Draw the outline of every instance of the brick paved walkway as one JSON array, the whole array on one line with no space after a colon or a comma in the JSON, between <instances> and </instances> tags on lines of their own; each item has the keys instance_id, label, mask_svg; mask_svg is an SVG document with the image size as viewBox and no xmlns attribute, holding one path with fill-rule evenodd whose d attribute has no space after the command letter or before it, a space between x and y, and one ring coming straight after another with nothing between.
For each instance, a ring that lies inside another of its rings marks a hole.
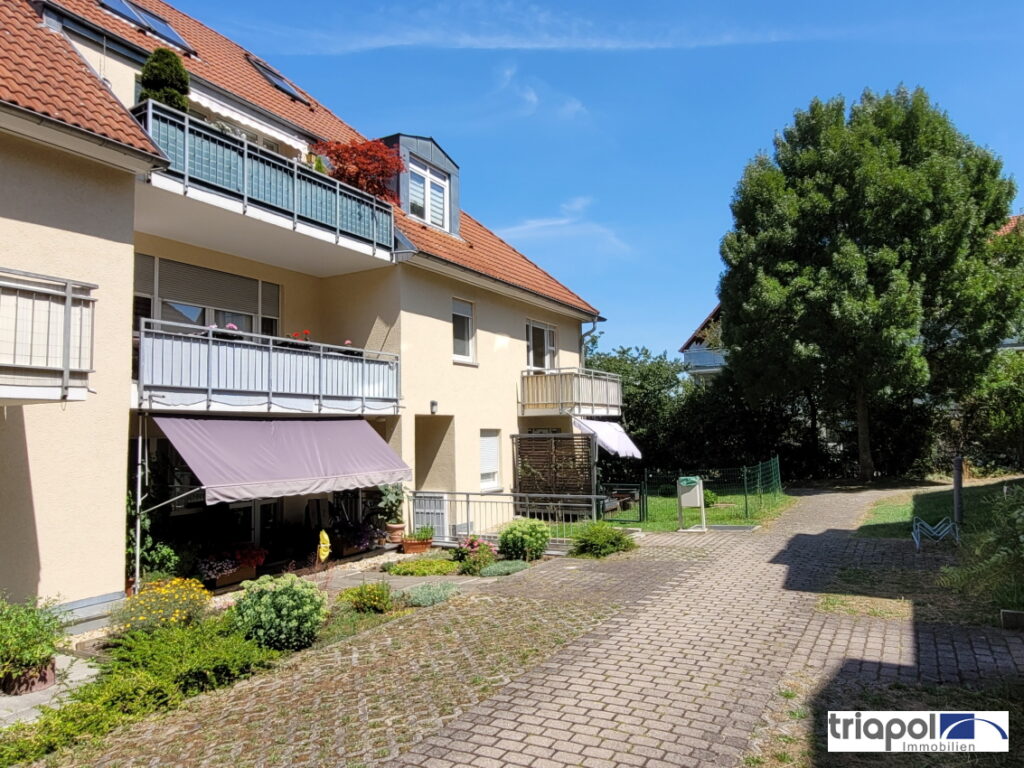
<instances>
[{"instance_id":1,"label":"brick paved walkway","mask_svg":"<svg viewBox=\"0 0 1024 768\"><path fill-rule=\"evenodd\" d=\"M815 602L839 567L896 560L903 568L929 562L914 555L909 542L866 542L849 536L862 511L883 492L809 494L769 528L750 533L660 534L646 536L639 550L604 561L558 559L476 588L473 593L329 647L300 654L271 673L191 701L182 709L117 732L96 750L69 755L63 764L106 766L292 766L480 768L520 765L532 768L736 765L785 680L798 673L824 680L838 674L867 679L935 679L970 681L989 675L1024 675L1024 641L1020 634L819 613Z\"/></svg>"},{"instance_id":2,"label":"brick paved walkway","mask_svg":"<svg viewBox=\"0 0 1024 768\"><path fill-rule=\"evenodd\" d=\"M533 768L641 766L734 766L747 749L753 732L785 680L798 672L823 681L840 674L866 679L972 681L984 676L1024 675L1024 638L992 629L933 626L917 627L911 622L840 616L816 612L817 597L839 567L898 561L903 567L926 564L931 556L917 557L908 542L866 542L848 536L863 510L883 492L810 494L769 529L753 533L661 534L647 537L642 548L628 557L596 565L592 570L671 564L699 552L696 567L680 573L650 569L636 576L657 581L656 589L415 747L391 766L426 766L430 768L522 766Z\"/></svg>"}]
</instances>

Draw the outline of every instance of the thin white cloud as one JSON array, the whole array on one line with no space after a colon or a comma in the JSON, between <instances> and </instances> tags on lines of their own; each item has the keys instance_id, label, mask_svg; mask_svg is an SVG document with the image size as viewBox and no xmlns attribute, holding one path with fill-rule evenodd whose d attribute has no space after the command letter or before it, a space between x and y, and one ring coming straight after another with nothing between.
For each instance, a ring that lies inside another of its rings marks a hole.
<instances>
[{"instance_id":1,"label":"thin white cloud","mask_svg":"<svg viewBox=\"0 0 1024 768\"><path fill-rule=\"evenodd\" d=\"M563 119L569 120L584 116L588 114L588 110L580 100L575 97L568 97L557 110L557 115Z\"/></svg>"},{"instance_id":2,"label":"thin white cloud","mask_svg":"<svg viewBox=\"0 0 1024 768\"><path fill-rule=\"evenodd\" d=\"M585 252L594 256L616 258L629 256L633 249L610 227L587 217L586 212L594 200L588 196L580 196L569 199L560 205L560 216L527 219L519 223L498 229L496 234L514 245L521 245L525 248L542 244L554 245L562 244L572 252Z\"/></svg>"},{"instance_id":3,"label":"thin white cloud","mask_svg":"<svg viewBox=\"0 0 1024 768\"><path fill-rule=\"evenodd\" d=\"M233 25L261 37L264 44L290 55L336 55L396 48L466 49L500 51L644 51L671 49L689 49L784 42L795 38L789 33L762 29L696 29L693 25L681 26L672 18L643 23L588 17L561 10L554 10L523 0L436 0L427 6L396 9L386 14L378 9L347 9L345 14L318 19L317 24L308 26L263 26L235 20Z\"/></svg>"},{"instance_id":4,"label":"thin white cloud","mask_svg":"<svg viewBox=\"0 0 1024 768\"><path fill-rule=\"evenodd\" d=\"M486 103L490 115L512 112L509 116L530 117L537 115L552 116L560 120L570 120L586 117L588 112L584 104L576 97L559 92L546 81L535 76L521 74L518 66L514 63L503 65L497 69L494 88L481 103Z\"/></svg>"}]
</instances>

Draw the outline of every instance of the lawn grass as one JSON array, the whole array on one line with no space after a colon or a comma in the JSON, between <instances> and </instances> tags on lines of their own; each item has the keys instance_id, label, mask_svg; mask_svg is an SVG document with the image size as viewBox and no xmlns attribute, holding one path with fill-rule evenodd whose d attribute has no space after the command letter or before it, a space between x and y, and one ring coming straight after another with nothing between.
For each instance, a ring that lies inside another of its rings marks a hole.
<instances>
[{"instance_id":1,"label":"lawn grass","mask_svg":"<svg viewBox=\"0 0 1024 768\"><path fill-rule=\"evenodd\" d=\"M945 517L952 517L953 512L952 489L926 490L882 499L871 508L855 534L860 537L871 538L910 538L912 518L917 515L932 525ZM984 501L995 494L1001 494L1004 484L1021 484L1020 478L976 482L966 485L963 490L966 529L985 525L989 505Z\"/></svg>"},{"instance_id":2,"label":"lawn grass","mask_svg":"<svg viewBox=\"0 0 1024 768\"><path fill-rule=\"evenodd\" d=\"M775 518L796 501L796 498L781 494L777 503L771 505L768 497L764 497L764 503L760 505L753 503L752 497L749 508L745 508L743 495L722 495L715 506L706 508L706 517L708 525L751 525L760 524ZM649 532L675 531L679 529L677 501L675 497L655 496L648 497L647 520L636 523L617 523L629 527L637 527ZM684 524L687 527L700 524L700 514L698 509L684 509Z\"/></svg>"},{"instance_id":3,"label":"lawn grass","mask_svg":"<svg viewBox=\"0 0 1024 768\"><path fill-rule=\"evenodd\" d=\"M413 609L409 608L383 613L360 613L344 602L336 601L328 617L315 642L313 647L322 647L336 643L354 636L372 628L412 613Z\"/></svg>"}]
</instances>

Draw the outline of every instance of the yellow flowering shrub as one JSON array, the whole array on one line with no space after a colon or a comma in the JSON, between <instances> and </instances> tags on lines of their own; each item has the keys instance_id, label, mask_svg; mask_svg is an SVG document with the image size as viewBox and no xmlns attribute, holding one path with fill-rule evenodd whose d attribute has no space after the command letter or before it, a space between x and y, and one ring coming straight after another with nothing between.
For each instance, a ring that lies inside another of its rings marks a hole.
<instances>
[{"instance_id":1,"label":"yellow flowering shrub","mask_svg":"<svg viewBox=\"0 0 1024 768\"><path fill-rule=\"evenodd\" d=\"M212 596L197 579L174 578L146 585L139 593L126 599L124 603L113 615L114 623L124 631L148 630L168 626L182 626L193 622L204 613Z\"/></svg>"}]
</instances>

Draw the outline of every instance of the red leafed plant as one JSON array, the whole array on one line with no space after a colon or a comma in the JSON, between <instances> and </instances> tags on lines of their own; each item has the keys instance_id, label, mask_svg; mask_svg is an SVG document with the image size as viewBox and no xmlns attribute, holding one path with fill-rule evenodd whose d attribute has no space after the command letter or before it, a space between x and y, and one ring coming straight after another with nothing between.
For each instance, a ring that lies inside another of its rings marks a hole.
<instances>
[{"instance_id":1,"label":"red leafed plant","mask_svg":"<svg viewBox=\"0 0 1024 768\"><path fill-rule=\"evenodd\" d=\"M340 142L335 141L318 143L313 147L313 151L327 158L331 165L330 175L342 182L358 188L370 194L397 204L398 200L389 185L392 179L405 168L398 150L387 146L379 140L366 141Z\"/></svg>"}]
</instances>

